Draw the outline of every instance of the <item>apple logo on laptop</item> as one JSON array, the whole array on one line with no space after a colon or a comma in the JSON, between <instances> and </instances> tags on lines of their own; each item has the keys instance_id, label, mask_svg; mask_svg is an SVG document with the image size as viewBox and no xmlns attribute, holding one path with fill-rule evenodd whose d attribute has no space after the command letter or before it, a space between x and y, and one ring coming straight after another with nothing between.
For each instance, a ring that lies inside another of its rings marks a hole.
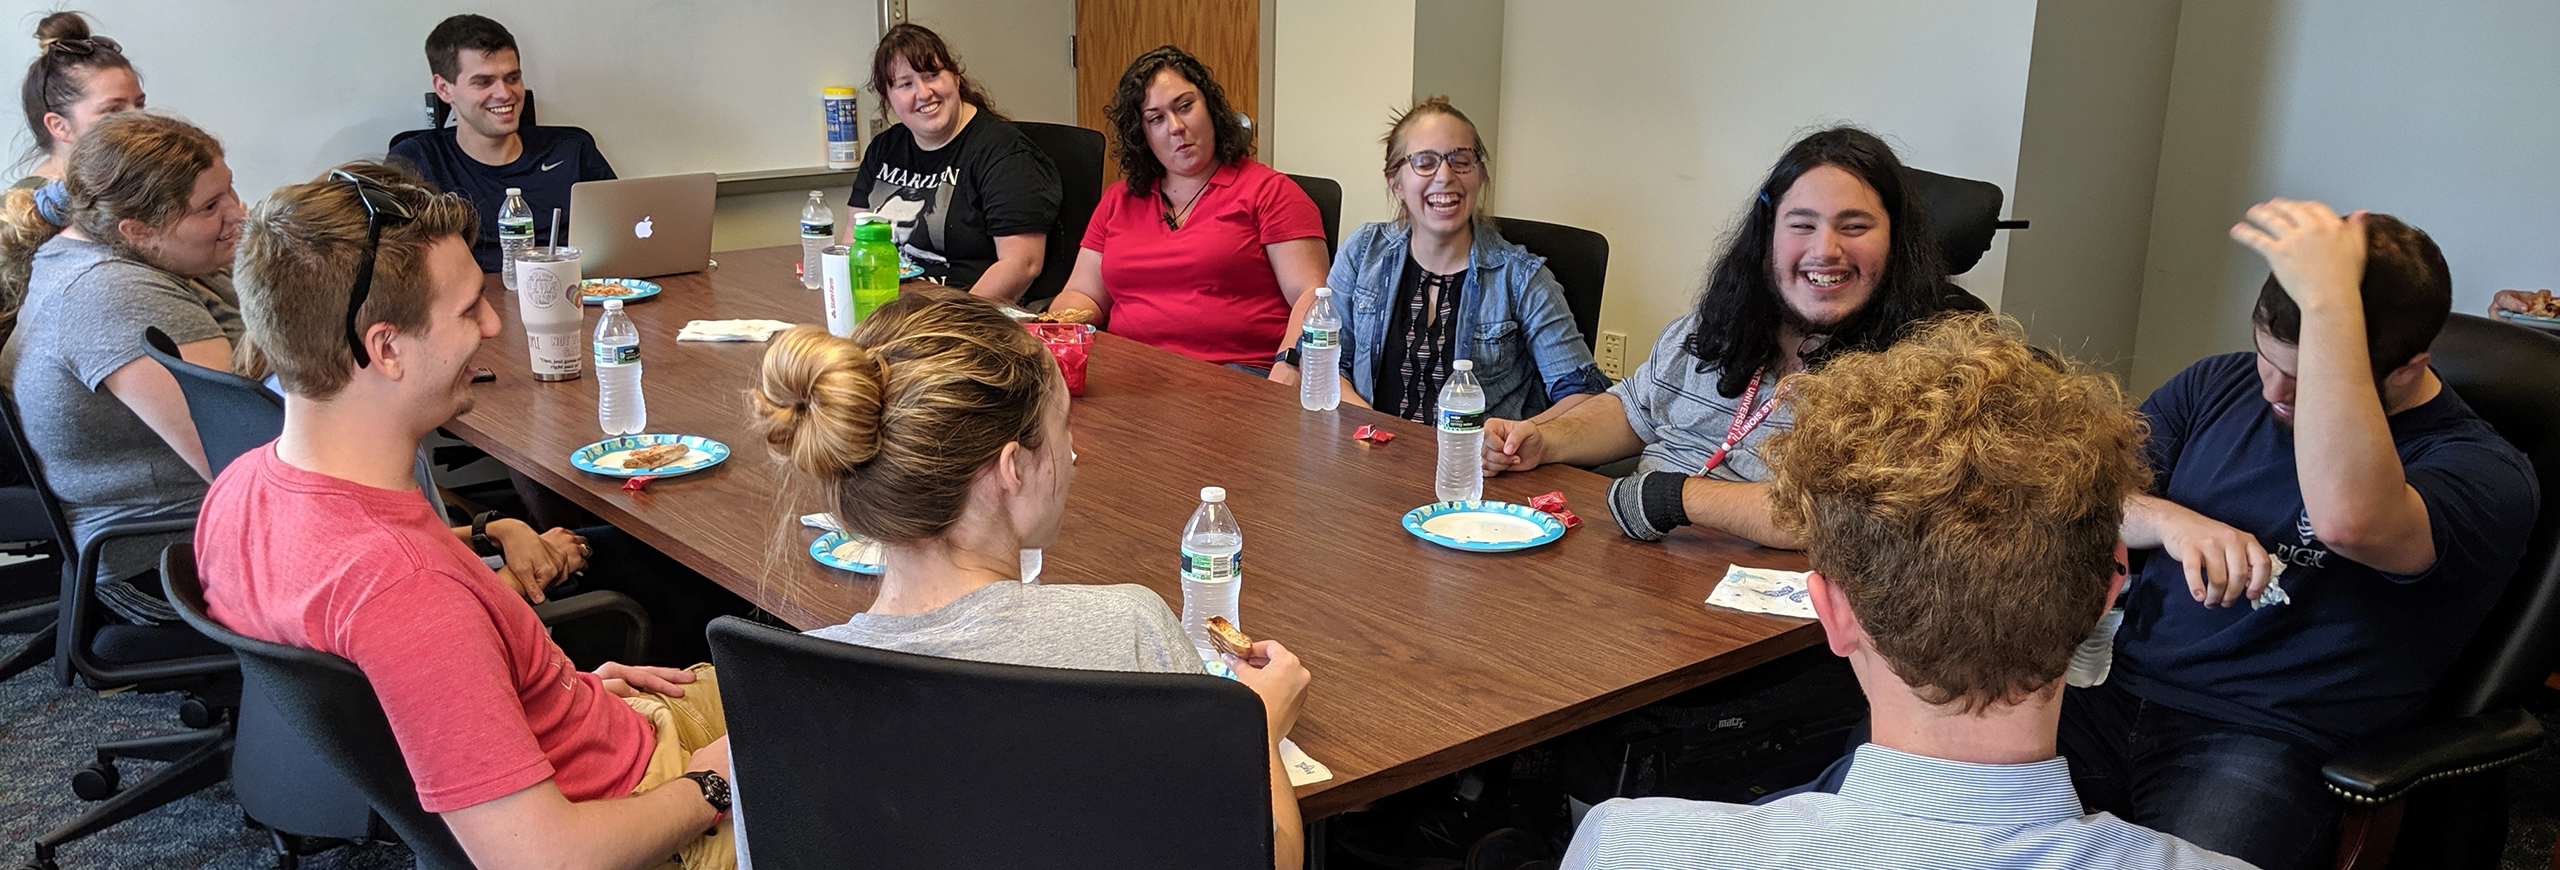
<instances>
[{"instance_id":1,"label":"apple logo on laptop","mask_svg":"<svg viewBox=\"0 0 2560 870\"><path fill-rule=\"evenodd\" d=\"M652 220L650 216L645 215L634 225L634 233L636 238L647 239L653 235Z\"/></svg>"}]
</instances>

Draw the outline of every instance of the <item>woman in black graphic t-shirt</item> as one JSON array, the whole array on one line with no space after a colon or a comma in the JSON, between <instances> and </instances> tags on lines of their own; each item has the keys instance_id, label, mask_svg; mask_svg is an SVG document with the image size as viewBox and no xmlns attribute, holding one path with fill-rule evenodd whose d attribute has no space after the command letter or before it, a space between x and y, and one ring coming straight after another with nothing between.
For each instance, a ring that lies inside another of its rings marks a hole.
<instances>
[{"instance_id":1,"label":"woman in black graphic t-shirt","mask_svg":"<svg viewBox=\"0 0 2560 870\"><path fill-rule=\"evenodd\" d=\"M884 35L875 52L871 85L900 122L875 137L866 150L848 203L855 209L876 212L894 221L893 236L905 257L923 268L926 277L1002 302L1016 301L1039 272L1060 205L1060 184L1053 163L996 111L974 81L969 79L945 42L929 28L901 23Z\"/></svg>"}]
</instances>

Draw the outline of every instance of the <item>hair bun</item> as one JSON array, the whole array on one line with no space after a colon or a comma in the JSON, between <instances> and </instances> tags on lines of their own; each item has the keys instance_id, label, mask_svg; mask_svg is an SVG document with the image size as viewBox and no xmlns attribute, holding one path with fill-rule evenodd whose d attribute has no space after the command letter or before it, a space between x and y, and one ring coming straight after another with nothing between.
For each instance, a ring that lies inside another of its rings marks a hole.
<instances>
[{"instance_id":1,"label":"hair bun","mask_svg":"<svg viewBox=\"0 0 2560 870\"><path fill-rule=\"evenodd\" d=\"M842 477L879 454L887 365L867 348L814 327L800 326L776 335L764 356L754 397L755 427L771 446L789 456L802 471L823 478Z\"/></svg>"},{"instance_id":2,"label":"hair bun","mask_svg":"<svg viewBox=\"0 0 2560 870\"><path fill-rule=\"evenodd\" d=\"M50 14L40 21L35 32L39 45L39 53L50 53L59 49L67 49L79 54L88 54L92 33L85 15L75 11L63 11Z\"/></svg>"}]
</instances>

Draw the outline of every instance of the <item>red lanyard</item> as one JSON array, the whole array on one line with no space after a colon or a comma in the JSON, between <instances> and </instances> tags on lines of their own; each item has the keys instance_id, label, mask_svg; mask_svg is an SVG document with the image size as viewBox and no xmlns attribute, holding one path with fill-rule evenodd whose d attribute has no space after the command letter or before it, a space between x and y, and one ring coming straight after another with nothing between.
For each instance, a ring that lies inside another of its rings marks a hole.
<instances>
[{"instance_id":1,"label":"red lanyard","mask_svg":"<svg viewBox=\"0 0 2560 870\"><path fill-rule=\"evenodd\" d=\"M1770 400L1755 410L1751 408L1761 387L1764 372L1755 374L1740 397L1736 413L1721 444L1710 456L1699 476L1704 476L1719 467L1733 448L1747 435L1758 428L1782 401L1787 392L1787 385L1782 383Z\"/></svg>"}]
</instances>

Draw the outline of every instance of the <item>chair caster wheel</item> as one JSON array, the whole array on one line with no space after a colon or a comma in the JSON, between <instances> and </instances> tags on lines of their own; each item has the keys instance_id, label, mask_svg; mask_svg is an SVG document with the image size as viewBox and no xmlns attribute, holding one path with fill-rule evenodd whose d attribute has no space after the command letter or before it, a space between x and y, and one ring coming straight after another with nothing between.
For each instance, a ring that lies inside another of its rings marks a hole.
<instances>
[{"instance_id":1,"label":"chair caster wheel","mask_svg":"<svg viewBox=\"0 0 2560 870\"><path fill-rule=\"evenodd\" d=\"M194 729L203 729L216 724L217 717L212 707L199 698L191 696L182 701L179 708L179 717L183 725Z\"/></svg>"},{"instance_id":2,"label":"chair caster wheel","mask_svg":"<svg viewBox=\"0 0 2560 870\"><path fill-rule=\"evenodd\" d=\"M101 760L91 762L72 775L72 788L76 795L84 801L101 801L113 796L120 789L120 772L112 763Z\"/></svg>"}]
</instances>

